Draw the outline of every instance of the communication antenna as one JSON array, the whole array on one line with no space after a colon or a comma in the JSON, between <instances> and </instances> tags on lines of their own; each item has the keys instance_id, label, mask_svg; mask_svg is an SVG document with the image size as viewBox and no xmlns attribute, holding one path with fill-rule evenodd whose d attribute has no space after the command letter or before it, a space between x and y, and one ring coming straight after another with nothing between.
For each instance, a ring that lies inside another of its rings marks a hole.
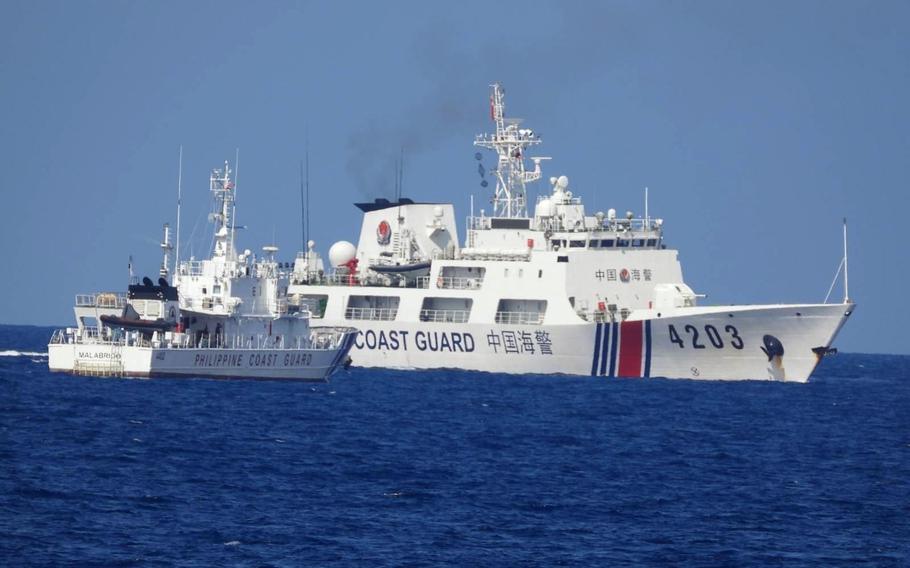
<instances>
[{"instance_id":1,"label":"communication antenna","mask_svg":"<svg viewBox=\"0 0 910 568\"><path fill-rule=\"evenodd\" d=\"M649 221L648 202L649 190L647 186L645 188L645 200L644 204L645 220L645 225L647 229L650 225Z\"/></svg>"},{"instance_id":2,"label":"communication antenna","mask_svg":"<svg viewBox=\"0 0 910 568\"><path fill-rule=\"evenodd\" d=\"M233 254L235 244L234 241L235 237L236 207L236 203L237 189L239 185L239 147L235 149L235 160L233 188L233 195L231 217L231 224L230 247L229 251Z\"/></svg>"},{"instance_id":3,"label":"communication antenna","mask_svg":"<svg viewBox=\"0 0 910 568\"><path fill-rule=\"evenodd\" d=\"M179 149L178 168L177 208L176 231L175 256L174 271L173 275L177 274L179 265L180 243L181 204L182 196L182 146L181 144Z\"/></svg>"},{"instance_id":4,"label":"communication antenna","mask_svg":"<svg viewBox=\"0 0 910 568\"><path fill-rule=\"evenodd\" d=\"M843 238L844 252L843 256L844 276L844 303L850 303L849 295L848 270L848 259L847 236L847 218L843 217Z\"/></svg>"},{"instance_id":5,"label":"communication antenna","mask_svg":"<svg viewBox=\"0 0 910 568\"><path fill-rule=\"evenodd\" d=\"M308 146L308 133L307 135L305 158L306 163L305 174L306 203L305 222L306 220L305 229L306 244L308 247L309 238L310 216L309 218L310 206L310 202L309 198L310 194L309 173Z\"/></svg>"},{"instance_id":6,"label":"communication antenna","mask_svg":"<svg viewBox=\"0 0 910 568\"><path fill-rule=\"evenodd\" d=\"M403 171L404 149L401 145L399 157L397 162L396 173L395 199L398 204L397 212L398 226L399 232L401 227L400 226L403 219L401 216L401 199L403 183Z\"/></svg>"},{"instance_id":7,"label":"communication antenna","mask_svg":"<svg viewBox=\"0 0 910 568\"><path fill-rule=\"evenodd\" d=\"M823 302L827 304L829 298L836 284L842 269L844 273L844 304L851 303L849 296L848 267L847 264L848 259L847 236L847 220L845 216L843 220L843 255L837 270Z\"/></svg>"},{"instance_id":8,"label":"communication antenna","mask_svg":"<svg viewBox=\"0 0 910 568\"><path fill-rule=\"evenodd\" d=\"M303 240L303 250L306 250L306 199L304 195L303 166L303 160L300 160L300 236Z\"/></svg>"},{"instance_id":9,"label":"communication antenna","mask_svg":"<svg viewBox=\"0 0 910 568\"><path fill-rule=\"evenodd\" d=\"M400 146L400 151L398 173L398 200L400 201L402 195L403 189L403 180L404 158L404 147Z\"/></svg>"}]
</instances>

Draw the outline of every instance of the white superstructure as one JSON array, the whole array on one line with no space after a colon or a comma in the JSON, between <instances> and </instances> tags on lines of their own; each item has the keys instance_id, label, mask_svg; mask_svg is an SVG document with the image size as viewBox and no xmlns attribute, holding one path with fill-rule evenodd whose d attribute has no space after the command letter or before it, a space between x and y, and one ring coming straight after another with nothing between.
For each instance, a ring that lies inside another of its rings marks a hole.
<instances>
[{"instance_id":1,"label":"white superstructure","mask_svg":"<svg viewBox=\"0 0 910 568\"><path fill-rule=\"evenodd\" d=\"M459 243L455 212L451 203L418 203L405 199L357 204L364 216L358 243L337 242L330 253L330 266L325 268L312 246L298 257L288 290L290 305L305 306L327 325L356 325L360 330L352 355L353 366L417 369L452 368L511 373L556 373L628 377L807 380L855 306L849 299L840 304L808 304L699 306L699 296L684 281L677 251L664 244L664 221L611 210L590 214L565 175L549 179L549 190L536 202L532 216L528 214L526 184L541 178L541 158L531 158L533 169L525 168L525 151L541 142L535 132L504 116L504 90L495 84L490 104L495 133L476 137L475 146L493 150L497 156L492 215L468 216L464 246ZM479 164L482 177L489 173Z\"/></svg>"},{"instance_id":2,"label":"white superstructure","mask_svg":"<svg viewBox=\"0 0 910 568\"><path fill-rule=\"evenodd\" d=\"M210 217L215 226L211 258L178 262L172 281L168 282L171 245L167 224L162 245L164 256L157 285L148 278L130 284L126 295L110 293L77 296L75 311L77 326L55 331L49 346L49 369L82 374L129 376L204 376L325 380L346 362L357 331L348 326L310 327L310 312L303 307L288 305L286 298L289 269L273 259L278 247L264 246L261 258L246 250L238 254L234 242L234 188L227 163L223 169L213 170L209 186L216 206Z\"/></svg>"}]
</instances>

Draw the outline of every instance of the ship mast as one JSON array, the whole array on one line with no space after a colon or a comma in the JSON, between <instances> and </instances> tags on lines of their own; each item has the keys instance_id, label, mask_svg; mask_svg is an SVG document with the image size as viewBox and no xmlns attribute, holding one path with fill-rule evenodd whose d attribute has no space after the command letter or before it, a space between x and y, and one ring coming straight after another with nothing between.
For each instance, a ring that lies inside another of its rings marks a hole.
<instances>
[{"instance_id":1,"label":"ship mast","mask_svg":"<svg viewBox=\"0 0 910 568\"><path fill-rule=\"evenodd\" d=\"M234 258L233 241L233 234L234 230L232 217L234 197L234 183L230 180L231 171L226 161L223 170L216 169L212 171L210 178L210 190L213 194L217 210L210 215L210 220L216 225L213 257L224 257L230 260Z\"/></svg>"},{"instance_id":2,"label":"ship mast","mask_svg":"<svg viewBox=\"0 0 910 568\"><path fill-rule=\"evenodd\" d=\"M491 107L491 118L495 124L496 133L479 135L475 138L474 145L495 151L498 155L498 166L495 172L497 180L493 202L495 217L527 218L526 184L538 180L541 176L540 161L545 158L532 157L534 164L534 171L526 171L524 159L526 149L541 142L540 138L530 129L519 128L522 119L504 117L504 90L498 82L492 85L493 92L490 99Z\"/></svg>"}]
</instances>

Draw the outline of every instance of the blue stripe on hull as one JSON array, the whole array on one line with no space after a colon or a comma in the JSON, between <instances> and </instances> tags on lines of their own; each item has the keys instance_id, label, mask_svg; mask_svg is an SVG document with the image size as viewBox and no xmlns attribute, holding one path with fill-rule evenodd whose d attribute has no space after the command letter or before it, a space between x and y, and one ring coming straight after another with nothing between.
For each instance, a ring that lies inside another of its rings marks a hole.
<instances>
[{"instance_id":1,"label":"blue stripe on hull","mask_svg":"<svg viewBox=\"0 0 910 568\"><path fill-rule=\"evenodd\" d=\"M645 353L644 357L645 359L643 377L646 378L650 378L651 356L651 320L645 320Z\"/></svg>"}]
</instances>

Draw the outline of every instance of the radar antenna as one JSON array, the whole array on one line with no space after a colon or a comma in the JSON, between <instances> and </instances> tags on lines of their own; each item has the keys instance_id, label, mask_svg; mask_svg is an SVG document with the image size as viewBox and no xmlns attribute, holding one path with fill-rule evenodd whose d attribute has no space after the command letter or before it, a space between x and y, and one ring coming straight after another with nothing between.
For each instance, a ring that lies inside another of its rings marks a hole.
<instances>
[{"instance_id":1,"label":"radar antenna","mask_svg":"<svg viewBox=\"0 0 910 568\"><path fill-rule=\"evenodd\" d=\"M531 129L519 128L522 119L504 117L504 88L498 83L491 85L493 91L490 99L491 109L491 118L495 124L496 134L482 134L475 138L474 145L495 151L498 155L498 168L492 171L496 177L496 187L493 199L494 217L527 218L526 184L541 179L540 161L547 158L532 157L534 164L534 171L526 171L524 159L527 148L541 143L541 139Z\"/></svg>"}]
</instances>

